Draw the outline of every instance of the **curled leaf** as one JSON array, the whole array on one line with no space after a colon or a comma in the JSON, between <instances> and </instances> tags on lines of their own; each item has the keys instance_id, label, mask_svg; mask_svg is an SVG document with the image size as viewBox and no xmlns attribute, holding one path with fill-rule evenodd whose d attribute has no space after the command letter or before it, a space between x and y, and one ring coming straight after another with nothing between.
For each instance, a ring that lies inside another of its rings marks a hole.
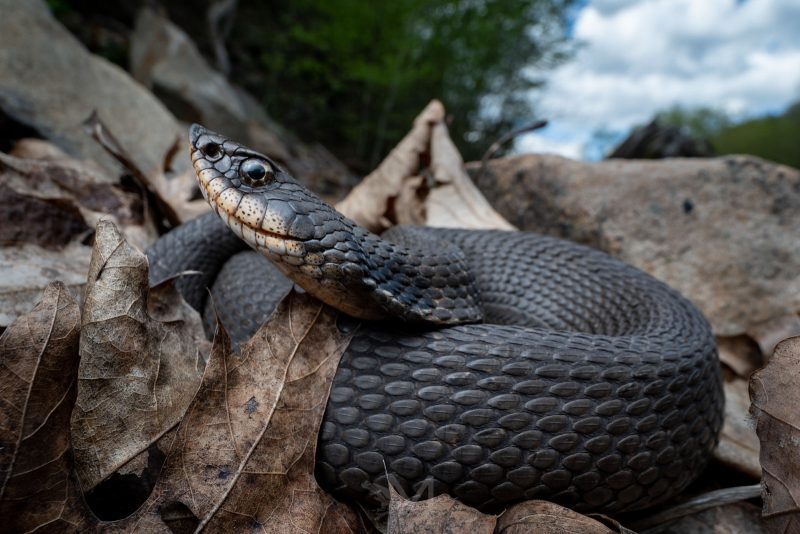
<instances>
[{"instance_id":1,"label":"curled leaf","mask_svg":"<svg viewBox=\"0 0 800 534\"><path fill-rule=\"evenodd\" d=\"M800 337L793 337L778 344L768 365L753 375L750 382L750 391L752 402L750 411L757 423L756 429L761 445L760 461L763 472L762 482L763 514L771 532L800 532L800 410L800 386Z\"/></svg>"},{"instance_id":2,"label":"curled leaf","mask_svg":"<svg viewBox=\"0 0 800 534\"><path fill-rule=\"evenodd\" d=\"M542 501L527 501L512 507L502 514L498 520L496 533L501 534L521 534L533 532L540 534L558 534L569 533L594 534L610 534L614 532L601 523L595 520L553 503Z\"/></svg>"},{"instance_id":3,"label":"curled leaf","mask_svg":"<svg viewBox=\"0 0 800 534\"><path fill-rule=\"evenodd\" d=\"M75 378L77 367L80 318L78 306L61 282L55 282L45 289L41 302L29 313L18 318L0 337L0 515L3 519L0 529L9 532L31 531L46 525L51 529L79 530L85 523L76 511L80 496L70 475L71 459L69 432L69 419L75 396Z\"/></svg>"},{"instance_id":4,"label":"curled leaf","mask_svg":"<svg viewBox=\"0 0 800 534\"><path fill-rule=\"evenodd\" d=\"M200 382L205 354L208 350L199 315L184 302L170 282L149 290L147 261L144 255L126 242L112 222L102 221L98 224L85 294L80 342L81 357L78 380L78 397L72 417L72 427L77 469L84 488L89 490L140 455L148 455L148 449L180 421ZM160 449L166 453L169 445L161 445Z\"/></svg>"},{"instance_id":5,"label":"curled leaf","mask_svg":"<svg viewBox=\"0 0 800 534\"><path fill-rule=\"evenodd\" d=\"M387 534L408 534L427 533L456 534L464 532L469 532L473 534L489 534L494 533L497 516L486 515L473 508L463 504L446 495L441 495L422 501L413 501L400 496L390 484L389 489L390 498Z\"/></svg>"},{"instance_id":6,"label":"curled leaf","mask_svg":"<svg viewBox=\"0 0 800 534\"><path fill-rule=\"evenodd\" d=\"M513 230L517 229L495 211L486 199L470 179L465 170L463 160L451 138L444 122L440 121L434 125L431 138L431 150L432 158L431 165L436 182L436 186L432 188L425 203L427 216L426 223L431 226L458 228L493 229Z\"/></svg>"},{"instance_id":7,"label":"curled leaf","mask_svg":"<svg viewBox=\"0 0 800 534\"><path fill-rule=\"evenodd\" d=\"M337 204L337 210L374 232L381 232L394 224L387 217L391 202L403 193L405 179L416 175L424 157L430 150L431 126L444 120L444 109L440 101L433 100L416 118L412 129L369 176L354 188L346 198Z\"/></svg>"}]
</instances>

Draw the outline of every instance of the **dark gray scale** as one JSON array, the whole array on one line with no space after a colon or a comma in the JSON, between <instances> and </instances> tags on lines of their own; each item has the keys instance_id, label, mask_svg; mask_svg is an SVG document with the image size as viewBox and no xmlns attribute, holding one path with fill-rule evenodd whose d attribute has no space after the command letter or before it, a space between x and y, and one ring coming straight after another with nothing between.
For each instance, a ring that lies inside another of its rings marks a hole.
<instances>
[{"instance_id":1,"label":"dark gray scale","mask_svg":"<svg viewBox=\"0 0 800 534\"><path fill-rule=\"evenodd\" d=\"M397 229L388 237L409 251L399 264L416 268L415 272L389 267L378 279L403 286L402 298L410 302L424 293L414 291L421 270L454 281L466 275L475 278L471 293L445 297L454 300L479 297L484 321L497 324L472 324L442 328L364 322L341 359L320 432L317 456L317 478L325 489L373 507L385 504L386 468L391 478L409 497L448 493L485 511L495 511L522 499L542 498L562 503L579 510L616 512L650 506L678 493L701 471L717 439L722 420L723 397L714 340L702 315L675 291L639 271L600 252L568 242L527 233L430 229ZM201 260L217 279L217 254L230 256L238 239L230 232L220 236L212 225L226 226L217 218L206 216L165 236L153 249L159 277ZM228 286L235 298L215 298L223 323L255 324L239 319L253 291L236 294L233 285L250 283L243 273L259 273L260 256L249 254L217 280L214 292ZM356 230L356 240L366 254L392 257L393 245ZM215 237L208 258L190 254L210 231ZM446 261L438 261L452 252L460 264L451 271ZM191 260L169 261L187 252ZM273 305L264 298L254 308ZM253 332L237 331L243 340Z\"/></svg>"}]
</instances>

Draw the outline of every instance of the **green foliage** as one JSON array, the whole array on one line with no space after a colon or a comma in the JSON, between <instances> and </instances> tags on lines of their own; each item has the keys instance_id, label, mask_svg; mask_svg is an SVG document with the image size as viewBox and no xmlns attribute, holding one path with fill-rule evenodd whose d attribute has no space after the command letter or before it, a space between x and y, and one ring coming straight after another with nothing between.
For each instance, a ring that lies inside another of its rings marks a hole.
<instances>
[{"instance_id":1,"label":"green foliage","mask_svg":"<svg viewBox=\"0 0 800 534\"><path fill-rule=\"evenodd\" d=\"M441 99L452 117L451 132L466 158L476 158L498 136L522 121L533 119L533 111L524 97L527 91L543 84L537 73L566 59L571 49L563 31L568 0L400 0L388 2L290 0L271 2L263 1L242 2L228 45L234 61L233 79L261 98L269 114L305 138L323 143L354 167L366 172L407 132L414 116L433 98Z\"/></svg>"},{"instance_id":2,"label":"green foliage","mask_svg":"<svg viewBox=\"0 0 800 534\"><path fill-rule=\"evenodd\" d=\"M800 101L791 107L783 115L760 118L747 121L725 129L718 134L711 138L711 142L718 154L730 154L741 153L752 154L773 161L800 168Z\"/></svg>"},{"instance_id":3,"label":"green foliage","mask_svg":"<svg viewBox=\"0 0 800 534\"><path fill-rule=\"evenodd\" d=\"M690 135L696 138L708 140L719 133L724 129L732 126L733 122L727 114L720 110L708 107L688 108L677 105L668 110L657 114L656 118L660 123L674 125L685 128Z\"/></svg>"},{"instance_id":4,"label":"green foliage","mask_svg":"<svg viewBox=\"0 0 800 534\"><path fill-rule=\"evenodd\" d=\"M676 106L655 116L663 123L678 125L687 129L690 134L699 139L704 139L709 141L718 155L735 154L752 154L776 162L800 168L800 100L790 107L781 115L756 118L737 123L721 110L704 107L693 109Z\"/></svg>"}]
</instances>

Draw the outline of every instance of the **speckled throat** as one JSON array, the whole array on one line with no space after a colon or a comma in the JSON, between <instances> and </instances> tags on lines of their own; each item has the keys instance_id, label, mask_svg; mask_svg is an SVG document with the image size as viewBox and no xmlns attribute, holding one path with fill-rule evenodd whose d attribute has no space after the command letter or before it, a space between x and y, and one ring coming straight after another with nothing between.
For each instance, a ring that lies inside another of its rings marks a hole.
<instances>
[{"instance_id":1,"label":"speckled throat","mask_svg":"<svg viewBox=\"0 0 800 534\"><path fill-rule=\"evenodd\" d=\"M480 321L482 317L479 294L461 251L443 242L435 246L425 240L423 248L415 247L414 240L401 235L392 242L373 234L345 217L298 183L269 158L198 125L193 125L190 130L191 157L202 194L216 212L235 234L274 263L283 273L320 300L355 317L373 320L391 317L406 321L445 325ZM265 176L254 181L246 171L253 169Z\"/></svg>"}]
</instances>

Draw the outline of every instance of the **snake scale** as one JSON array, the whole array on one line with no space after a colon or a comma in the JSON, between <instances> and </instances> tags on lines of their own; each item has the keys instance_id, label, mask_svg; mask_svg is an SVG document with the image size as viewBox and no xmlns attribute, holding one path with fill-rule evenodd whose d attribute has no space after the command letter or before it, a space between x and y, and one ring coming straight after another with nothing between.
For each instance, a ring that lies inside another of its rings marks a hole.
<instances>
[{"instance_id":1,"label":"snake scale","mask_svg":"<svg viewBox=\"0 0 800 534\"><path fill-rule=\"evenodd\" d=\"M599 251L570 242L531 233L399 227L379 237L356 225L304 188L267 157L195 124L190 130L190 150L199 185L213 212L174 229L148 249L153 283L187 269L204 273L181 278L180 288L189 303L200 311L209 306L206 287L211 287L218 313L236 342L253 334L294 282L319 299L363 321L343 356L333 383L318 442L316 476L322 486L333 493L377 507L388 475L409 497L448 493L484 511L495 511L523 499L547 499L583 511L619 512L647 507L677 494L701 472L715 444L722 421L723 393L714 338L703 315L676 291L638 270Z\"/></svg>"}]
</instances>

